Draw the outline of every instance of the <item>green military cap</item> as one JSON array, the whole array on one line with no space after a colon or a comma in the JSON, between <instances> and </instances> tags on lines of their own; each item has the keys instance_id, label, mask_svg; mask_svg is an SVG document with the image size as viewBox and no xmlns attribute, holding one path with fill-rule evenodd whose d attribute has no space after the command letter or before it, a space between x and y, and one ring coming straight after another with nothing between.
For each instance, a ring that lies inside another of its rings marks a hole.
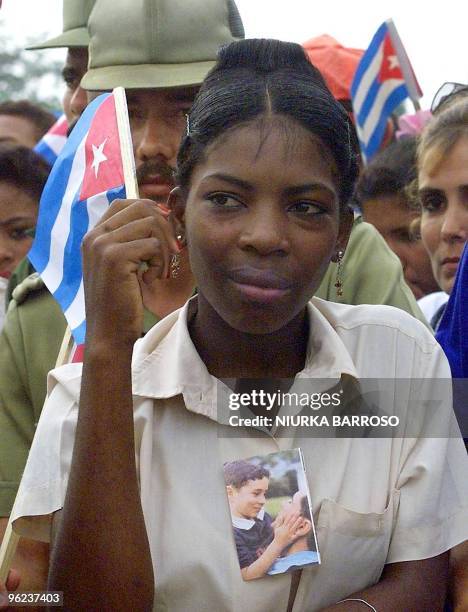
<instances>
[{"instance_id":1,"label":"green military cap","mask_svg":"<svg viewBox=\"0 0 468 612\"><path fill-rule=\"evenodd\" d=\"M245 37L244 28L234 0L97 0L89 19L88 26L90 37L89 51L90 57L88 70L81 82L81 86L89 90L108 90L118 86L131 89L140 88L158 88L199 85L214 64L219 46Z\"/></svg>"},{"instance_id":2,"label":"green military cap","mask_svg":"<svg viewBox=\"0 0 468 612\"><path fill-rule=\"evenodd\" d=\"M95 0L63 0L63 32L59 36L49 39L42 43L27 47L28 50L32 50L67 47L67 48L78 47L87 47L89 43L89 37L87 29L87 24L89 16L94 5Z\"/></svg>"}]
</instances>

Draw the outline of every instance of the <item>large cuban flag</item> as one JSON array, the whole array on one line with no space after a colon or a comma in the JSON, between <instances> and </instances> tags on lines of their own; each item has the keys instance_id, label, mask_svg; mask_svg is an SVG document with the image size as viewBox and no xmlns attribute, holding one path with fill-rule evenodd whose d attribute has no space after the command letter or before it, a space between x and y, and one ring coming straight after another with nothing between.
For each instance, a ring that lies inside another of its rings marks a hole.
<instances>
[{"instance_id":1,"label":"large cuban flag","mask_svg":"<svg viewBox=\"0 0 468 612\"><path fill-rule=\"evenodd\" d=\"M67 139L68 123L65 115L63 113L54 124L35 146L34 151L40 155L52 166L63 149Z\"/></svg>"},{"instance_id":2,"label":"large cuban flag","mask_svg":"<svg viewBox=\"0 0 468 612\"><path fill-rule=\"evenodd\" d=\"M85 337L85 309L80 246L84 236L98 221L114 199L125 198L124 176L114 94L103 94L94 100L86 109L71 133L51 172L41 198L35 241L28 257L63 310L77 345L83 345Z\"/></svg>"},{"instance_id":3,"label":"large cuban flag","mask_svg":"<svg viewBox=\"0 0 468 612\"><path fill-rule=\"evenodd\" d=\"M421 97L422 93L413 71L410 63L392 20L388 20L379 27L357 68L351 87L351 98L360 145L364 160L369 161L379 149L385 134L388 119L396 108L408 97L415 101Z\"/></svg>"}]
</instances>

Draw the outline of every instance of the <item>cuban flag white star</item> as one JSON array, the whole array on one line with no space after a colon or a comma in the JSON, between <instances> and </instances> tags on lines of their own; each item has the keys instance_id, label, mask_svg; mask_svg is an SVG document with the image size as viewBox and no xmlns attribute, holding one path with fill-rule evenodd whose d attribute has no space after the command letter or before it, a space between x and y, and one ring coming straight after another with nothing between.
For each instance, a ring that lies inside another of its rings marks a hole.
<instances>
[{"instance_id":1,"label":"cuban flag white star","mask_svg":"<svg viewBox=\"0 0 468 612\"><path fill-rule=\"evenodd\" d=\"M399 63L398 58L396 55L389 55L388 57L389 65L389 69L391 70L395 69L399 67Z\"/></svg>"},{"instance_id":2,"label":"cuban flag white star","mask_svg":"<svg viewBox=\"0 0 468 612\"><path fill-rule=\"evenodd\" d=\"M93 156L93 161L91 166L95 173L95 177L97 178L100 164L108 159L103 151L105 145L107 141L107 137L97 148L94 144L92 144Z\"/></svg>"}]
</instances>

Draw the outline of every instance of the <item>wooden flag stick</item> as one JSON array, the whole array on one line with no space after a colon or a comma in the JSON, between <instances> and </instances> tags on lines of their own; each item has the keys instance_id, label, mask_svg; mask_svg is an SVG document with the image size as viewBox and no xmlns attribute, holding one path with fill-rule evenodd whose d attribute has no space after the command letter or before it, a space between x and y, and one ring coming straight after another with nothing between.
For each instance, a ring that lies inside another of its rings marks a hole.
<instances>
[{"instance_id":1,"label":"wooden flag stick","mask_svg":"<svg viewBox=\"0 0 468 612\"><path fill-rule=\"evenodd\" d=\"M139 198L139 196L132 142L125 91L121 86L113 90L116 110L117 123L122 159L126 197L133 199ZM4 535L0 549L0 582L5 583L20 539L20 536L14 532L11 520L12 510ZM55 368L68 363L73 345L73 340L69 327L67 327L60 349Z\"/></svg>"},{"instance_id":2,"label":"wooden flag stick","mask_svg":"<svg viewBox=\"0 0 468 612\"><path fill-rule=\"evenodd\" d=\"M0 549L0 582L5 583L11 566L12 561L16 551L20 536L13 531L11 521L9 518Z\"/></svg>"},{"instance_id":3,"label":"wooden flag stick","mask_svg":"<svg viewBox=\"0 0 468 612\"><path fill-rule=\"evenodd\" d=\"M138 184L137 182L132 140L129 121L125 90L123 87L118 87L113 90L115 104L118 130L122 160L126 197L130 199L135 199L139 198Z\"/></svg>"}]
</instances>

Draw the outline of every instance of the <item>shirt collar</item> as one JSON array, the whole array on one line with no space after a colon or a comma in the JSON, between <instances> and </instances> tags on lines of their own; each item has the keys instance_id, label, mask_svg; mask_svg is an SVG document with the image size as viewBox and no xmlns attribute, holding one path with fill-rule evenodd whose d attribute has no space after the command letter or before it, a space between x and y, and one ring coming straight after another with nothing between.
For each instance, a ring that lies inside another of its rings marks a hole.
<instances>
[{"instance_id":1,"label":"shirt collar","mask_svg":"<svg viewBox=\"0 0 468 612\"><path fill-rule=\"evenodd\" d=\"M240 529L246 530L250 530L255 524L255 519L248 519L243 518L232 515L232 525ZM262 508L257 515L256 519L263 521L266 509Z\"/></svg>"},{"instance_id":2,"label":"shirt collar","mask_svg":"<svg viewBox=\"0 0 468 612\"><path fill-rule=\"evenodd\" d=\"M189 333L187 323L190 312L194 305L195 296L185 304L182 308L166 317L149 331L135 346L133 358L133 396L157 399L165 399L182 394L187 409L217 421L217 387L219 382L215 377L211 376L196 350ZM358 378L357 372L350 354L335 329L332 317L326 318L329 314L326 301L315 298L307 305L310 322L310 332L305 368L295 378L328 379L340 379L343 374Z\"/></svg>"}]
</instances>

